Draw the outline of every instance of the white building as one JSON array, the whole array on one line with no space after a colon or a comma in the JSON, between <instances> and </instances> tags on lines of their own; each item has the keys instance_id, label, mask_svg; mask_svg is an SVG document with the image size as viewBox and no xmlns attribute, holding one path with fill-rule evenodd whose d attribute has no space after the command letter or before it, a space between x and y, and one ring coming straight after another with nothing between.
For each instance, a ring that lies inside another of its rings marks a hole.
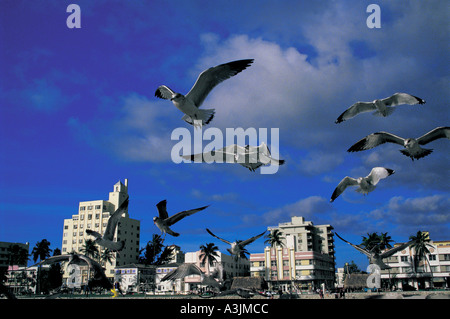
<instances>
[{"instance_id":1,"label":"white building","mask_svg":"<svg viewBox=\"0 0 450 319\"><path fill-rule=\"evenodd\" d=\"M90 229L100 233L105 231L109 218L112 214L128 196L128 180L126 178L125 183L117 182L114 186L113 191L109 193L109 200L92 200L79 202L78 213L73 215L70 219L65 219L64 223L62 247L62 254L67 254L73 251L80 253L84 246L87 239L95 239L94 237L87 234L85 229ZM129 218L128 208L120 220L115 233L114 240L120 241L125 240L125 248L119 253L113 253L114 257L111 262L107 262L101 261L102 266L106 267L105 274L112 280L114 276L114 267L138 262L139 253L140 221ZM88 273L87 269L82 269L82 284L86 283L88 279ZM101 253L103 251L102 247L98 247ZM67 278L68 275L66 270L64 277Z\"/></svg>"}]
</instances>

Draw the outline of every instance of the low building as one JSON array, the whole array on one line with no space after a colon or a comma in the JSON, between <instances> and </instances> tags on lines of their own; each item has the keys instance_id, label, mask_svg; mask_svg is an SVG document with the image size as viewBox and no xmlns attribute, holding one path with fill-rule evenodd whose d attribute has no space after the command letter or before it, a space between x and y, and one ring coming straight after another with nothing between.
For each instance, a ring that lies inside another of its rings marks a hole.
<instances>
[{"instance_id":1,"label":"low building","mask_svg":"<svg viewBox=\"0 0 450 319\"><path fill-rule=\"evenodd\" d=\"M154 291L155 287L155 283L156 267L158 267L154 265L134 264L129 264L116 267L115 270L114 282L118 281L123 292L145 292Z\"/></svg>"},{"instance_id":2,"label":"low building","mask_svg":"<svg viewBox=\"0 0 450 319\"><path fill-rule=\"evenodd\" d=\"M271 289L282 289L287 291L296 290L314 290L323 286L330 288L334 287L335 277L334 235L332 232L333 227L330 225L314 225L309 221L305 221L303 217L295 216L291 218L291 222L281 223L276 227L269 227L268 230L273 231L277 228L282 234L283 239L281 247L266 247L263 253L250 254L250 261L251 263L250 274L255 277L261 276L266 280Z\"/></svg>"},{"instance_id":3,"label":"low building","mask_svg":"<svg viewBox=\"0 0 450 319\"><path fill-rule=\"evenodd\" d=\"M430 252L425 259L420 260L417 265L414 261L415 251L411 246L399 251L392 256L383 260L391 268L386 270L381 270L381 275L382 287L392 287L400 289L406 289L412 287L415 289L426 289L431 287L438 288L450 288L450 241L434 241L430 240L428 248ZM393 246L402 245L398 243Z\"/></svg>"}]
</instances>

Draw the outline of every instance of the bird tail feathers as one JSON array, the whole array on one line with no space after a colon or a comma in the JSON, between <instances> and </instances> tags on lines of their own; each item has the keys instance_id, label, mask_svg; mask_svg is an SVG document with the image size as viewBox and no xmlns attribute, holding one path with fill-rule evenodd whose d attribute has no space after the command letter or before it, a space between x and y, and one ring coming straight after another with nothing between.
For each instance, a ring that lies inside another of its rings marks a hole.
<instances>
[{"instance_id":1,"label":"bird tail feathers","mask_svg":"<svg viewBox=\"0 0 450 319\"><path fill-rule=\"evenodd\" d=\"M384 114L382 113L378 110L373 113L373 115L378 116L385 117L390 115L394 112L395 108L396 107L386 107Z\"/></svg>"},{"instance_id":2,"label":"bird tail feathers","mask_svg":"<svg viewBox=\"0 0 450 319\"><path fill-rule=\"evenodd\" d=\"M192 125L196 125L195 121L201 121L201 125L209 124L214 117L215 113L215 109L198 109L195 118L192 117L188 115L184 115L181 119Z\"/></svg>"}]
</instances>

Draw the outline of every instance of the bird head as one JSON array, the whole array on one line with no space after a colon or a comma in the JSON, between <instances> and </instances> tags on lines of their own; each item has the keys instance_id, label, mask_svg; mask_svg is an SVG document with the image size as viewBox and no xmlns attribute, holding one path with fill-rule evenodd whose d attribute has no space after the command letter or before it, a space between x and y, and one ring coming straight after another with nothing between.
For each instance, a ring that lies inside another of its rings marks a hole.
<instances>
[{"instance_id":1,"label":"bird head","mask_svg":"<svg viewBox=\"0 0 450 319\"><path fill-rule=\"evenodd\" d=\"M158 218L159 217L153 217L153 222L155 223Z\"/></svg>"}]
</instances>

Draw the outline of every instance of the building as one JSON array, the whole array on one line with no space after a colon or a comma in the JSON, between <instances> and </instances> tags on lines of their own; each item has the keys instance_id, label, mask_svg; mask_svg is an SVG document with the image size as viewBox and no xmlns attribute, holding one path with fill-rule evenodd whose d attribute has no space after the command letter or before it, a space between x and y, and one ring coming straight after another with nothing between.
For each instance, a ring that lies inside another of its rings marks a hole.
<instances>
[{"instance_id":1,"label":"building","mask_svg":"<svg viewBox=\"0 0 450 319\"><path fill-rule=\"evenodd\" d=\"M283 234L282 247L266 247L263 253L251 254L250 259L251 264L250 271L251 276L262 276L272 288L281 288L285 290L293 289L306 290L311 290L324 287L330 288L334 287L335 275L334 236L332 232L333 227L330 225L319 225L315 226L311 221L305 221L303 217L293 216L290 222L281 223L276 227L269 227L268 230L272 232L277 229Z\"/></svg>"},{"instance_id":2,"label":"building","mask_svg":"<svg viewBox=\"0 0 450 319\"><path fill-rule=\"evenodd\" d=\"M136 264L135 263L126 265L115 267L115 276L114 281L118 281L123 292L144 292L153 291L155 287L155 273L156 266L152 265Z\"/></svg>"},{"instance_id":3,"label":"building","mask_svg":"<svg viewBox=\"0 0 450 319\"><path fill-rule=\"evenodd\" d=\"M184 263L192 263L198 266L205 274L209 271L210 275L219 268L219 263L223 276L223 281L227 280L231 283L233 278L238 277L248 276L250 269L250 262L246 259L236 259L230 255L224 254L219 251L217 252L218 256L216 256L212 266L208 266L200 261L201 250L194 252L189 252L184 255ZM185 294L205 287L201 283L201 277L198 275L191 275L186 277L182 280L160 282L162 278L169 273L179 267L182 263L172 263L160 266L156 270L156 276L155 281L158 293L169 293L169 292Z\"/></svg>"},{"instance_id":4,"label":"building","mask_svg":"<svg viewBox=\"0 0 450 319\"><path fill-rule=\"evenodd\" d=\"M18 253L18 250L22 249L26 251L27 255L29 252L29 243L20 243L4 242L0 242L0 267L7 267L11 265L14 265L26 267L27 265L28 260L22 260L22 262L16 262L18 261L17 257L19 256L14 256L15 253ZM13 246L18 246L16 247Z\"/></svg>"},{"instance_id":5,"label":"building","mask_svg":"<svg viewBox=\"0 0 450 319\"><path fill-rule=\"evenodd\" d=\"M118 182L113 186L113 191L109 193L109 200L95 200L79 202L78 213L73 215L70 219L65 219L64 224L62 246L62 254L67 254L73 252L81 253L87 239L96 239L86 233L86 229L90 229L100 233L104 232L106 228L108 220L111 215L128 196L128 181L126 178L124 183ZM119 221L114 239L118 241L125 240L125 248L119 253L114 253L111 262L100 261L102 265L106 268L105 275L113 280L115 267L138 262L139 252L140 226L140 221L130 218L127 210ZM88 279L88 273L87 269L82 269L82 284L86 283ZM100 254L104 251L99 245ZM67 271L65 273L64 278L68 277Z\"/></svg>"},{"instance_id":6,"label":"building","mask_svg":"<svg viewBox=\"0 0 450 319\"><path fill-rule=\"evenodd\" d=\"M434 241L430 240L427 247L430 252L426 260L420 260L416 266L414 262L415 249L410 246L396 253L392 256L383 260L391 268L387 270L381 270L381 280L382 287L394 287L400 289L407 289L407 287L413 287L416 289L426 289L431 287L431 285L435 288L450 288L450 241ZM394 247L402 244L397 242Z\"/></svg>"}]
</instances>

